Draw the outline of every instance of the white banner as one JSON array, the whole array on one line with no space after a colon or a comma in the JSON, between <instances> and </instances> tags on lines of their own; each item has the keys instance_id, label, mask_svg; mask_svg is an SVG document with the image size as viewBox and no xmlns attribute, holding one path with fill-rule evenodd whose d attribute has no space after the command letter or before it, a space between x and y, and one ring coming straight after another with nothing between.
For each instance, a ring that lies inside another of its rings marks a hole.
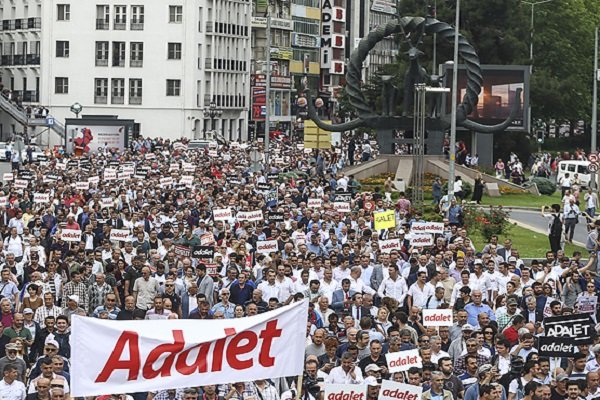
<instances>
[{"instance_id":1,"label":"white banner","mask_svg":"<svg viewBox=\"0 0 600 400\"><path fill-rule=\"evenodd\" d=\"M442 326L453 326L453 309L423 309L423 324L425 327Z\"/></svg>"},{"instance_id":2,"label":"white banner","mask_svg":"<svg viewBox=\"0 0 600 400\"><path fill-rule=\"evenodd\" d=\"M262 221L263 219L263 215L262 210L259 210L255 211L239 211L236 216L237 221L246 221L253 222Z\"/></svg>"},{"instance_id":3,"label":"white banner","mask_svg":"<svg viewBox=\"0 0 600 400\"><path fill-rule=\"evenodd\" d=\"M232 218L232 211L229 207L225 209L213 209L213 220L216 221L227 221Z\"/></svg>"},{"instance_id":4,"label":"white banner","mask_svg":"<svg viewBox=\"0 0 600 400\"><path fill-rule=\"evenodd\" d=\"M174 182L173 178L171 177L160 178L160 183L161 187L172 186Z\"/></svg>"},{"instance_id":5,"label":"white banner","mask_svg":"<svg viewBox=\"0 0 600 400\"><path fill-rule=\"evenodd\" d=\"M89 181L78 181L75 186L76 188L76 190L84 190L84 191L89 189L89 185L90 185Z\"/></svg>"},{"instance_id":6,"label":"white banner","mask_svg":"<svg viewBox=\"0 0 600 400\"><path fill-rule=\"evenodd\" d=\"M3 181L13 181L14 179L14 174L12 173L4 173L3 176Z\"/></svg>"},{"instance_id":7,"label":"white banner","mask_svg":"<svg viewBox=\"0 0 600 400\"><path fill-rule=\"evenodd\" d=\"M409 350L386 354L386 359L388 366L389 373L393 373L407 370L414 367L422 368L422 360L419 354L418 348L413 350Z\"/></svg>"},{"instance_id":8,"label":"white banner","mask_svg":"<svg viewBox=\"0 0 600 400\"><path fill-rule=\"evenodd\" d=\"M48 193L34 193L34 203L39 204L45 204L49 203L50 198L50 194Z\"/></svg>"},{"instance_id":9,"label":"white banner","mask_svg":"<svg viewBox=\"0 0 600 400\"><path fill-rule=\"evenodd\" d=\"M362 384L333 384L327 383L324 387L324 400L364 400L366 397L366 385Z\"/></svg>"},{"instance_id":10,"label":"white banner","mask_svg":"<svg viewBox=\"0 0 600 400\"><path fill-rule=\"evenodd\" d=\"M117 178L117 171L114 169L105 168L103 175L103 179L107 181L112 180L116 180Z\"/></svg>"},{"instance_id":11,"label":"white banner","mask_svg":"<svg viewBox=\"0 0 600 400\"><path fill-rule=\"evenodd\" d=\"M410 229L412 233L419 234L443 234L444 228L444 223L436 222L413 222Z\"/></svg>"},{"instance_id":12,"label":"white banner","mask_svg":"<svg viewBox=\"0 0 600 400\"><path fill-rule=\"evenodd\" d=\"M322 199L310 198L309 198L307 203L307 207L310 208L317 208L317 209L322 207Z\"/></svg>"},{"instance_id":13,"label":"white banner","mask_svg":"<svg viewBox=\"0 0 600 400\"><path fill-rule=\"evenodd\" d=\"M422 247L433 246L434 242L433 235L429 234L413 234L410 238L410 245L413 246Z\"/></svg>"},{"instance_id":14,"label":"white banner","mask_svg":"<svg viewBox=\"0 0 600 400\"><path fill-rule=\"evenodd\" d=\"M400 239L389 239L387 240L379 240L379 247L381 252L384 253L389 253L393 250L397 250L401 249L401 244Z\"/></svg>"},{"instance_id":15,"label":"white banner","mask_svg":"<svg viewBox=\"0 0 600 400\"><path fill-rule=\"evenodd\" d=\"M98 176L93 176L88 178L88 183L91 185L97 185L99 183L100 179L100 177Z\"/></svg>"},{"instance_id":16,"label":"white banner","mask_svg":"<svg viewBox=\"0 0 600 400\"><path fill-rule=\"evenodd\" d=\"M9 197L7 196L1 196L0 199L0 206L5 206L9 204Z\"/></svg>"},{"instance_id":17,"label":"white banner","mask_svg":"<svg viewBox=\"0 0 600 400\"><path fill-rule=\"evenodd\" d=\"M261 253L267 254L273 252L277 252L278 250L278 244L277 240L268 240L266 241L257 241L256 246L256 252Z\"/></svg>"},{"instance_id":18,"label":"white banner","mask_svg":"<svg viewBox=\"0 0 600 400\"><path fill-rule=\"evenodd\" d=\"M121 241L127 241L130 237L130 231L127 229L111 229L110 234L110 240Z\"/></svg>"},{"instance_id":19,"label":"white banner","mask_svg":"<svg viewBox=\"0 0 600 400\"><path fill-rule=\"evenodd\" d=\"M351 207L349 202L334 202L333 204L333 208L336 212L343 213L350 213L351 211Z\"/></svg>"},{"instance_id":20,"label":"white banner","mask_svg":"<svg viewBox=\"0 0 600 400\"><path fill-rule=\"evenodd\" d=\"M236 319L115 321L73 316L71 336L71 395L75 397L94 396L109 393L126 393L190 387L192 380L194 386L228 384L232 382L256 380L298 375L303 372L304 352L297 349L304 348L306 339L306 316L308 312L308 302L303 301L256 316Z\"/></svg>"},{"instance_id":21,"label":"white banner","mask_svg":"<svg viewBox=\"0 0 600 400\"><path fill-rule=\"evenodd\" d=\"M61 237L63 241L68 242L80 242L81 240L82 231L80 230L68 229L62 229L61 232Z\"/></svg>"},{"instance_id":22,"label":"white banner","mask_svg":"<svg viewBox=\"0 0 600 400\"><path fill-rule=\"evenodd\" d=\"M387 380L383 380L382 382L378 399L381 400L396 400L400 399L407 400L417 400L421 399L423 388L419 386L410 385Z\"/></svg>"}]
</instances>

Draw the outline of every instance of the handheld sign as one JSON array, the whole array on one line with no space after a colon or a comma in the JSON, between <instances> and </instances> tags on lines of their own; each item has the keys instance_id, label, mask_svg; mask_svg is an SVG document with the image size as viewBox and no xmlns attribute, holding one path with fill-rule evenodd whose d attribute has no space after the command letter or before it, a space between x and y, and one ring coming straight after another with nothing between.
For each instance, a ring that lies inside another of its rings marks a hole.
<instances>
[{"instance_id":1,"label":"handheld sign","mask_svg":"<svg viewBox=\"0 0 600 400\"><path fill-rule=\"evenodd\" d=\"M277 240L269 240L267 241L258 241L256 244L256 251L259 253L268 254L272 252L276 252L278 249L278 244Z\"/></svg>"},{"instance_id":2,"label":"handheld sign","mask_svg":"<svg viewBox=\"0 0 600 400\"><path fill-rule=\"evenodd\" d=\"M411 225L411 232L415 234L443 234L444 230L444 223L434 222L413 222Z\"/></svg>"},{"instance_id":3,"label":"handheld sign","mask_svg":"<svg viewBox=\"0 0 600 400\"><path fill-rule=\"evenodd\" d=\"M126 241L129 239L130 233L128 229L111 229L110 234L110 240L119 241Z\"/></svg>"},{"instance_id":4,"label":"handheld sign","mask_svg":"<svg viewBox=\"0 0 600 400\"><path fill-rule=\"evenodd\" d=\"M192 250L191 256L192 258L201 259L211 260L215 257L214 256L215 251L213 246L194 246Z\"/></svg>"},{"instance_id":5,"label":"handheld sign","mask_svg":"<svg viewBox=\"0 0 600 400\"><path fill-rule=\"evenodd\" d=\"M421 399L423 388L419 386L410 385L387 380L383 380L381 385L380 392L378 398L380 400L417 400Z\"/></svg>"},{"instance_id":6,"label":"handheld sign","mask_svg":"<svg viewBox=\"0 0 600 400\"><path fill-rule=\"evenodd\" d=\"M307 203L307 207L310 208L321 208L322 206L322 199L310 198L309 198Z\"/></svg>"},{"instance_id":7,"label":"handheld sign","mask_svg":"<svg viewBox=\"0 0 600 400\"><path fill-rule=\"evenodd\" d=\"M538 348L540 356L561 357L572 357L575 353L575 347L582 344L589 344L593 343L595 334L593 326L593 322L589 314L573 314L554 317L548 317L544 319L545 336L538 336L539 344Z\"/></svg>"},{"instance_id":8,"label":"handheld sign","mask_svg":"<svg viewBox=\"0 0 600 400\"><path fill-rule=\"evenodd\" d=\"M452 309L423 309L423 325L427 327L436 326L453 326L453 313Z\"/></svg>"},{"instance_id":9,"label":"handheld sign","mask_svg":"<svg viewBox=\"0 0 600 400\"><path fill-rule=\"evenodd\" d=\"M49 203L50 198L50 194L48 193L34 193L34 203L39 204L44 204Z\"/></svg>"},{"instance_id":10,"label":"handheld sign","mask_svg":"<svg viewBox=\"0 0 600 400\"><path fill-rule=\"evenodd\" d=\"M216 221L227 221L232 218L232 212L231 208L228 208L224 209L213 209L213 220Z\"/></svg>"},{"instance_id":11,"label":"handheld sign","mask_svg":"<svg viewBox=\"0 0 600 400\"><path fill-rule=\"evenodd\" d=\"M327 383L324 387L324 400L366 400L366 385L350 384L333 384Z\"/></svg>"},{"instance_id":12,"label":"handheld sign","mask_svg":"<svg viewBox=\"0 0 600 400\"><path fill-rule=\"evenodd\" d=\"M382 253L389 253L393 250L397 250L401 249L401 244L400 239L390 239L386 240L382 240L378 241L380 250Z\"/></svg>"},{"instance_id":13,"label":"handheld sign","mask_svg":"<svg viewBox=\"0 0 600 400\"><path fill-rule=\"evenodd\" d=\"M418 348L413 350L409 350L392 353L387 353L386 358L389 372L392 373L398 372L405 371L413 367L422 368L422 360L419 354Z\"/></svg>"},{"instance_id":14,"label":"handheld sign","mask_svg":"<svg viewBox=\"0 0 600 400\"><path fill-rule=\"evenodd\" d=\"M375 229L378 230L393 228L396 226L395 211L393 210L389 210L377 213L374 213Z\"/></svg>"},{"instance_id":15,"label":"handheld sign","mask_svg":"<svg viewBox=\"0 0 600 400\"><path fill-rule=\"evenodd\" d=\"M238 221L242 221L257 222L263 220L263 215L262 210L259 210L255 211L241 211L237 213L236 218Z\"/></svg>"},{"instance_id":16,"label":"handheld sign","mask_svg":"<svg viewBox=\"0 0 600 400\"><path fill-rule=\"evenodd\" d=\"M61 233L61 237L63 241L68 242L79 242L81 241L82 231L80 230L66 229L62 229Z\"/></svg>"},{"instance_id":17,"label":"handheld sign","mask_svg":"<svg viewBox=\"0 0 600 400\"><path fill-rule=\"evenodd\" d=\"M431 234L414 234L410 239L410 245L413 246L422 247L433 246L434 242L433 237Z\"/></svg>"},{"instance_id":18,"label":"handheld sign","mask_svg":"<svg viewBox=\"0 0 600 400\"><path fill-rule=\"evenodd\" d=\"M348 202L334 202L333 205L334 210L340 213L350 213L351 211L350 203Z\"/></svg>"}]
</instances>

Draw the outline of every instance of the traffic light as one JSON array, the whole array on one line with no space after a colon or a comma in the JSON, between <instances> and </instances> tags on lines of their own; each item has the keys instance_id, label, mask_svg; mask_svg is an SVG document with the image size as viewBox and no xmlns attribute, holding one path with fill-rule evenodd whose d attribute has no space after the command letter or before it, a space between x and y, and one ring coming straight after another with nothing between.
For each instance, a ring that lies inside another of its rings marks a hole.
<instances>
[{"instance_id":1,"label":"traffic light","mask_svg":"<svg viewBox=\"0 0 600 400\"><path fill-rule=\"evenodd\" d=\"M544 143L545 135L545 134L544 130L538 129L540 130L536 130L536 139L538 143Z\"/></svg>"}]
</instances>

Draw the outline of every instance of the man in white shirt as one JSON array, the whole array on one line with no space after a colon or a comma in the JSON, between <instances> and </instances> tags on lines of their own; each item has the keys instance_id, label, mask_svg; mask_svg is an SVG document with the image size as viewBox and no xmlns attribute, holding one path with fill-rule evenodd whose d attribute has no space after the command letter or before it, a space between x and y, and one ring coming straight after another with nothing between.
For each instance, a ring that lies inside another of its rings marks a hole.
<instances>
[{"instance_id":1,"label":"man in white shirt","mask_svg":"<svg viewBox=\"0 0 600 400\"><path fill-rule=\"evenodd\" d=\"M268 302L270 298L279 298L279 288L275 282L276 276L275 271L269 270L266 277L266 281L261 282L258 286L258 288L262 293L262 297L263 301Z\"/></svg>"},{"instance_id":2,"label":"man in white shirt","mask_svg":"<svg viewBox=\"0 0 600 400\"><path fill-rule=\"evenodd\" d=\"M326 383L341 384L359 384L363 383L363 379L362 372L353 360L353 356L349 352L345 352L342 356L341 365L332 369L329 374L325 381Z\"/></svg>"},{"instance_id":3,"label":"man in white shirt","mask_svg":"<svg viewBox=\"0 0 600 400\"><path fill-rule=\"evenodd\" d=\"M399 275L399 269L397 265L393 264L388 267L389 277L383 280L381 284L378 289L378 294L380 298L388 297L392 297L398 301L400 306L404 305L404 300L406 296L408 291L408 287L405 279Z\"/></svg>"},{"instance_id":4,"label":"man in white shirt","mask_svg":"<svg viewBox=\"0 0 600 400\"><path fill-rule=\"evenodd\" d=\"M3 378L0 382L0 398L4 400L24 400L27 396L27 392L24 383L17 380L18 376L18 371L16 367L12 365L6 365L3 370Z\"/></svg>"},{"instance_id":5,"label":"man in white shirt","mask_svg":"<svg viewBox=\"0 0 600 400\"><path fill-rule=\"evenodd\" d=\"M423 309L427 300L430 296L434 295L435 289L430 283L426 281L427 274L423 271L417 272L417 281L411 285L409 289L407 298L408 304L409 309L414 306L420 308L418 309Z\"/></svg>"}]
</instances>

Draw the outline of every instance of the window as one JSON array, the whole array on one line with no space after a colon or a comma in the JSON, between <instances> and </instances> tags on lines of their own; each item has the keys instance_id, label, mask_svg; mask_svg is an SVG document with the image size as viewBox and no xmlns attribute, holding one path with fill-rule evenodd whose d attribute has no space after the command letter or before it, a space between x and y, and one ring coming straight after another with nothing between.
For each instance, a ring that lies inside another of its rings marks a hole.
<instances>
[{"instance_id":1,"label":"window","mask_svg":"<svg viewBox=\"0 0 600 400\"><path fill-rule=\"evenodd\" d=\"M127 6L121 5L115 5L114 8L115 14L114 25L114 29L117 30L125 30L126 28L126 22Z\"/></svg>"},{"instance_id":2,"label":"window","mask_svg":"<svg viewBox=\"0 0 600 400\"><path fill-rule=\"evenodd\" d=\"M113 78L111 81L112 89L111 100L111 104L124 104L125 84L125 80L121 78Z\"/></svg>"},{"instance_id":3,"label":"window","mask_svg":"<svg viewBox=\"0 0 600 400\"><path fill-rule=\"evenodd\" d=\"M108 30L110 22L110 7L107 5L97 5L96 8L97 9L96 16L96 30Z\"/></svg>"},{"instance_id":4,"label":"window","mask_svg":"<svg viewBox=\"0 0 600 400\"><path fill-rule=\"evenodd\" d=\"M68 94L68 78L66 77L55 77L55 94Z\"/></svg>"},{"instance_id":5,"label":"window","mask_svg":"<svg viewBox=\"0 0 600 400\"><path fill-rule=\"evenodd\" d=\"M131 30L143 30L144 24L144 6L132 6L131 9Z\"/></svg>"},{"instance_id":6,"label":"window","mask_svg":"<svg viewBox=\"0 0 600 400\"><path fill-rule=\"evenodd\" d=\"M108 66L109 54L109 42L107 41L97 41L95 46L96 50L96 61L95 65L98 66Z\"/></svg>"},{"instance_id":7,"label":"window","mask_svg":"<svg viewBox=\"0 0 600 400\"><path fill-rule=\"evenodd\" d=\"M70 4L58 4L57 7L57 20L60 21L69 21L70 19Z\"/></svg>"},{"instance_id":8,"label":"window","mask_svg":"<svg viewBox=\"0 0 600 400\"><path fill-rule=\"evenodd\" d=\"M183 6L179 6L171 5L169 7L169 22L172 23L182 23Z\"/></svg>"},{"instance_id":9,"label":"window","mask_svg":"<svg viewBox=\"0 0 600 400\"><path fill-rule=\"evenodd\" d=\"M181 82L180 80L168 79L167 80L166 96L180 96Z\"/></svg>"},{"instance_id":10,"label":"window","mask_svg":"<svg viewBox=\"0 0 600 400\"><path fill-rule=\"evenodd\" d=\"M130 44L131 48L130 53L130 67L143 67L143 50L144 46L143 42L131 42Z\"/></svg>"},{"instance_id":11,"label":"window","mask_svg":"<svg viewBox=\"0 0 600 400\"><path fill-rule=\"evenodd\" d=\"M69 41L56 41L56 57L59 58L68 58L69 56Z\"/></svg>"},{"instance_id":12,"label":"window","mask_svg":"<svg viewBox=\"0 0 600 400\"><path fill-rule=\"evenodd\" d=\"M95 93L94 99L95 104L107 104L108 90L108 78L95 78Z\"/></svg>"},{"instance_id":13,"label":"window","mask_svg":"<svg viewBox=\"0 0 600 400\"><path fill-rule=\"evenodd\" d=\"M112 67L125 67L125 61L126 53L125 55L126 47L126 42L112 42Z\"/></svg>"},{"instance_id":14,"label":"window","mask_svg":"<svg viewBox=\"0 0 600 400\"><path fill-rule=\"evenodd\" d=\"M168 43L168 59L171 60L177 60L181 59L181 54L182 44L180 43Z\"/></svg>"},{"instance_id":15,"label":"window","mask_svg":"<svg viewBox=\"0 0 600 400\"><path fill-rule=\"evenodd\" d=\"M129 82L129 104L132 104L137 105L142 104L142 79L130 79Z\"/></svg>"}]
</instances>

